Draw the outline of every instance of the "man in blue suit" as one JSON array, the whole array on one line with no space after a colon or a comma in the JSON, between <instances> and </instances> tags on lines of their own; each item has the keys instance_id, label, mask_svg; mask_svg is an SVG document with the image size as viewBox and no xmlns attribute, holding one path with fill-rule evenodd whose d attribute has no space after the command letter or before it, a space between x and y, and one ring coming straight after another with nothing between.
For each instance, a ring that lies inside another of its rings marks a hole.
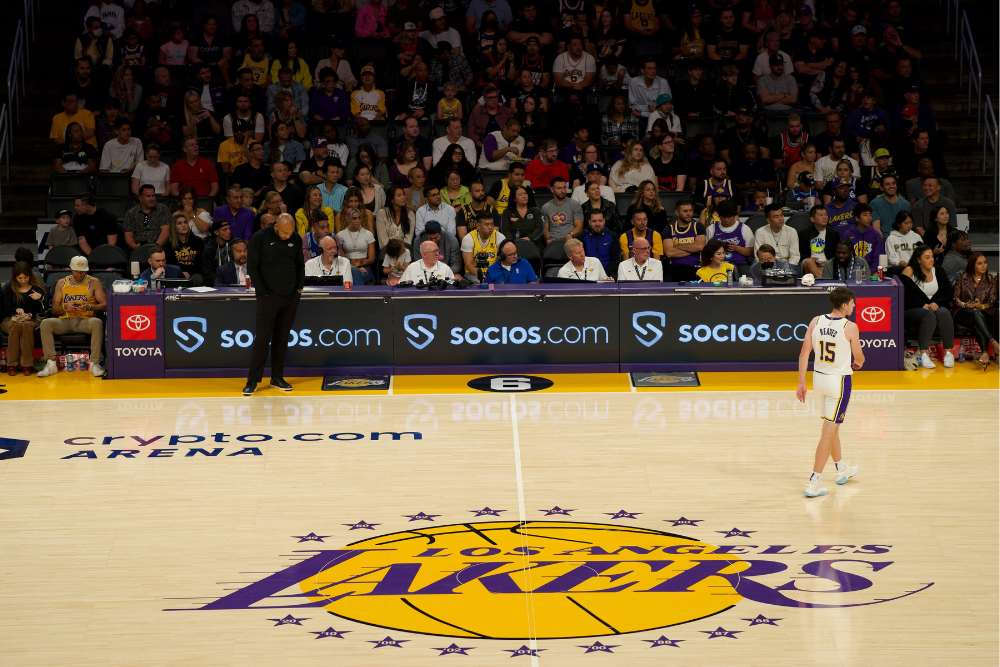
<instances>
[{"instance_id":1,"label":"man in blue suit","mask_svg":"<svg viewBox=\"0 0 1000 667\"><path fill-rule=\"evenodd\" d=\"M214 286L218 287L230 285L236 285L245 286L249 273L247 269L248 245L244 239L236 238L229 243L229 249L232 261L219 267Z\"/></svg>"},{"instance_id":2,"label":"man in blue suit","mask_svg":"<svg viewBox=\"0 0 1000 667\"><path fill-rule=\"evenodd\" d=\"M165 257L165 251L161 246L156 246L149 249L148 258L149 267L139 275L140 278L148 283L154 278L169 279L185 279L187 277L181 268L175 265L167 265Z\"/></svg>"}]
</instances>

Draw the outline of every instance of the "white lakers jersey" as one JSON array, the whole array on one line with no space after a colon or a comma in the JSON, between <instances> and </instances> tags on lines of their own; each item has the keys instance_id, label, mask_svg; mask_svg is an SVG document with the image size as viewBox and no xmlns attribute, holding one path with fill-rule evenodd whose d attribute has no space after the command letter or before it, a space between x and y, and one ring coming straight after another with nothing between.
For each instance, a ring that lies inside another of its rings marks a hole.
<instances>
[{"instance_id":1,"label":"white lakers jersey","mask_svg":"<svg viewBox=\"0 0 1000 667\"><path fill-rule=\"evenodd\" d=\"M845 329L849 321L847 318L832 318L828 315L821 315L817 319L813 332L814 370L823 374L844 376L853 374L851 345L845 334Z\"/></svg>"}]
</instances>

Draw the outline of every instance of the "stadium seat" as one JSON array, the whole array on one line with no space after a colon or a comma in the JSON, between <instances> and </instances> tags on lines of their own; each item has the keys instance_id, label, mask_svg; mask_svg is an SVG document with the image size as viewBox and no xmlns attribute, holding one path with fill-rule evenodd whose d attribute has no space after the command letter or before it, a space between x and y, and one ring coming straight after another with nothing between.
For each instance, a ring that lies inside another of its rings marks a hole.
<instances>
[{"instance_id":1,"label":"stadium seat","mask_svg":"<svg viewBox=\"0 0 1000 667\"><path fill-rule=\"evenodd\" d=\"M68 267L72 258L81 254L80 250L77 246L71 245L57 245L47 252L45 259L46 264L60 268L64 268Z\"/></svg>"},{"instance_id":2,"label":"stadium seat","mask_svg":"<svg viewBox=\"0 0 1000 667\"><path fill-rule=\"evenodd\" d=\"M755 232L766 224L767 224L765 215L762 213L756 213L744 222L754 234Z\"/></svg>"},{"instance_id":3,"label":"stadium seat","mask_svg":"<svg viewBox=\"0 0 1000 667\"><path fill-rule=\"evenodd\" d=\"M197 199L197 206L207 211L211 214L216 207L216 203L214 198L210 196L199 196Z\"/></svg>"},{"instance_id":4,"label":"stadium seat","mask_svg":"<svg viewBox=\"0 0 1000 667\"><path fill-rule=\"evenodd\" d=\"M558 277L558 273L561 267L565 262L557 265L548 265L545 269L544 274L541 278L541 282L546 282L546 278L551 278Z\"/></svg>"},{"instance_id":5,"label":"stadium seat","mask_svg":"<svg viewBox=\"0 0 1000 667\"><path fill-rule=\"evenodd\" d=\"M91 269L116 269L125 270L128 262L128 258L124 250L116 246L105 244L92 249L88 259Z\"/></svg>"},{"instance_id":6,"label":"stadium seat","mask_svg":"<svg viewBox=\"0 0 1000 667\"><path fill-rule=\"evenodd\" d=\"M792 214L785 220L785 224L795 229L797 233L801 233L807 229L811 224L811 220L808 212L797 212Z\"/></svg>"},{"instance_id":7,"label":"stadium seat","mask_svg":"<svg viewBox=\"0 0 1000 667\"><path fill-rule=\"evenodd\" d=\"M81 193L91 191L91 174L79 174L69 173L67 174L54 174L50 175L50 182L49 195L64 197L74 197Z\"/></svg>"},{"instance_id":8,"label":"stadium seat","mask_svg":"<svg viewBox=\"0 0 1000 667\"><path fill-rule=\"evenodd\" d=\"M670 193L660 192L659 195L661 203L668 213L672 215L676 208L676 203L682 199L690 199L690 194L686 192L674 192Z\"/></svg>"},{"instance_id":9,"label":"stadium seat","mask_svg":"<svg viewBox=\"0 0 1000 667\"><path fill-rule=\"evenodd\" d=\"M533 193L536 205L539 209L546 203L552 201L553 197L552 193L548 190L540 191L536 190Z\"/></svg>"},{"instance_id":10,"label":"stadium seat","mask_svg":"<svg viewBox=\"0 0 1000 667\"><path fill-rule=\"evenodd\" d=\"M45 279L44 281L49 293L50 298L54 295L55 287L59 280L71 275L71 272L67 270L59 270L57 271L45 271L44 274Z\"/></svg>"},{"instance_id":11,"label":"stadium seat","mask_svg":"<svg viewBox=\"0 0 1000 667\"><path fill-rule=\"evenodd\" d=\"M497 170L481 169L480 172L481 180L486 191L488 193L493 185L495 183L500 181L507 176L507 172L504 170Z\"/></svg>"},{"instance_id":12,"label":"stadium seat","mask_svg":"<svg viewBox=\"0 0 1000 667\"><path fill-rule=\"evenodd\" d=\"M616 194L616 203L619 214L624 219L629 207L635 199L635 192L630 192L624 193L620 192Z\"/></svg>"},{"instance_id":13,"label":"stadium seat","mask_svg":"<svg viewBox=\"0 0 1000 667\"><path fill-rule=\"evenodd\" d=\"M98 207L105 209L120 220L124 219L128 206L127 199L122 197L98 197L96 202Z\"/></svg>"},{"instance_id":14,"label":"stadium seat","mask_svg":"<svg viewBox=\"0 0 1000 667\"><path fill-rule=\"evenodd\" d=\"M96 175L96 186L95 193L97 197L129 197L131 193L131 176L128 174L102 174L100 173Z\"/></svg>"},{"instance_id":15,"label":"stadium seat","mask_svg":"<svg viewBox=\"0 0 1000 667\"><path fill-rule=\"evenodd\" d=\"M810 115L805 117L806 123L806 132L812 137L826 132L826 123L825 116L821 115ZM822 150L826 150L827 147L822 147Z\"/></svg>"},{"instance_id":16,"label":"stadium seat","mask_svg":"<svg viewBox=\"0 0 1000 667\"><path fill-rule=\"evenodd\" d=\"M688 117L681 120L685 128L685 137L692 137L705 134L708 135L716 136L719 122L719 117L714 116L710 117Z\"/></svg>"},{"instance_id":17,"label":"stadium seat","mask_svg":"<svg viewBox=\"0 0 1000 667\"><path fill-rule=\"evenodd\" d=\"M122 280L125 276L121 271L113 270L102 270L100 271L92 271L91 275L97 278L106 292L110 292L112 289L112 284L117 280Z\"/></svg>"},{"instance_id":18,"label":"stadium seat","mask_svg":"<svg viewBox=\"0 0 1000 667\"><path fill-rule=\"evenodd\" d=\"M370 120L371 132L385 139L387 143L390 143L389 132L390 121L386 120Z\"/></svg>"},{"instance_id":19,"label":"stadium seat","mask_svg":"<svg viewBox=\"0 0 1000 667\"><path fill-rule=\"evenodd\" d=\"M46 213L45 217L48 219L54 219L56 214L59 210L66 209L73 211L75 210L75 196L50 196L46 196Z\"/></svg>"},{"instance_id":20,"label":"stadium seat","mask_svg":"<svg viewBox=\"0 0 1000 667\"><path fill-rule=\"evenodd\" d=\"M564 242L556 241L544 247L541 252L541 270L536 272L540 277L544 275L548 276L556 274L550 272L553 267L557 273L560 267L566 263L567 257L564 247Z\"/></svg>"},{"instance_id":21,"label":"stadium seat","mask_svg":"<svg viewBox=\"0 0 1000 667\"><path fill-rule=\"evenodd\" d=\"M144 244L133 250L129 258L129 263L135 262L139 262L139 271L140 273L148 267L148 255L150 248L156 247L156 244Z\"/></svg>"},{"instance_id":22,"label":"stadium seat","mask_svg":"<svg viewBox=\"0 0 1000 667\"><path fill-rule=\"evenodd\" d=\"M788 116L765 116L764 121L766 125L766 132L769 137L776 137L782 132L784 132L787 124Z\"/></svg>"},{"instance_id":23,"label":"stadium seat","mask_svg":"<svg viewBox=\"0 0 1000 667\"><path fill-rule=\"evenodd\" d=\"M541 269L541 254L537 245L533 242L519 239L514 241L518 251L518 257L528 262L538 276Z\"/></svg>"}]
</instances>

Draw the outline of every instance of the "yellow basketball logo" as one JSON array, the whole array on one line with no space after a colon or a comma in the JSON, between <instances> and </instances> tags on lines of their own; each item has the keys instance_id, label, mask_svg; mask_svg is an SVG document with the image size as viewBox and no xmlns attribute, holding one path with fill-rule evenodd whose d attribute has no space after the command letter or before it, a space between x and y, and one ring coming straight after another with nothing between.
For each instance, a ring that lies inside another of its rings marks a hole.
<instances>
[{"instance_id":1,"label":"yellow basketball logo","mask_svg":"<svg viewBox=\"0 0 1000 667\"><path fill-rule=\"evenodd\" d=\"M674 375L651 375L643 378L646 382L665 385L668 384L674 384L685 381L688 379Z\"/></svg>"},{"instance_id":2,"label":"yellow basketball logo","mask_svg":"<svg viewBox=\"0 0 1000 667\"><path fill-rule=\"evenodd\" d=\"M369 625L408 632L469 638L511 639L592 637L637 632L685 623L722 612L743 599L720 574L736 574L750 565L729 554L712 555L716 547L672 533L633 527L570 522L523 523L510 521L442 526L383 535L349 545L339 554L346 554L298 584L303 593L322 593L322 597L307 596L314 602L329 600L323 607L332 614Z\"/></svg>"}]
</instances>

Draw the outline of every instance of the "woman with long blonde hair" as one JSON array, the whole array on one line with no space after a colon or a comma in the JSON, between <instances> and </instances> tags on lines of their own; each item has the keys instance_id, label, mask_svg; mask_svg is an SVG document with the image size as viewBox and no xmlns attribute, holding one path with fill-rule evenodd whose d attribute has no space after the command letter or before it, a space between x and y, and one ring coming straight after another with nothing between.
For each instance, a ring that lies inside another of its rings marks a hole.
<instances>
[{"instance_id":1,"label":"woman with long blonde hair","mask_svg":"<svg viewBox=\"0 0 1000 667\"><path fill-rule=\"evenodd\" d=\"M374 220L374 215L364 207L363 193L359 187L353 186L347 189L344 196L342 208L337 217L335 227L335 233L339 233L349 226L350 219L346 216L345 212L347 208L353 208L361 211L361 222L362 226L374 235L375 231Z\"/></svg>"},{"instance_id":2,"label":"woman with long blonde hair","mask_svg":"<svg viewBox=\"0 0 1000 667\"><path fill-rule=\"evenodd\" d=\"M627 148L623 157L611 169L609 184L615 192L625 192L637 189L643 181L656 181L656 177L652 167L644 155L644 150L641 142L636 141Z\"/></svg>"},{"instance_id":3,"label":"woman with long blonde hair","mask_svg":"<svg viewBox=\"0 0 1000 667\"><path fill-rule=\"evenodd\" d=\"M184 137L193 137L199 140L214 139L221 134L222 128L212 113L203 107L199 93L189 90L184 97L184 116L185 122L182 129Z\"/></svg>"}]
</instances>

